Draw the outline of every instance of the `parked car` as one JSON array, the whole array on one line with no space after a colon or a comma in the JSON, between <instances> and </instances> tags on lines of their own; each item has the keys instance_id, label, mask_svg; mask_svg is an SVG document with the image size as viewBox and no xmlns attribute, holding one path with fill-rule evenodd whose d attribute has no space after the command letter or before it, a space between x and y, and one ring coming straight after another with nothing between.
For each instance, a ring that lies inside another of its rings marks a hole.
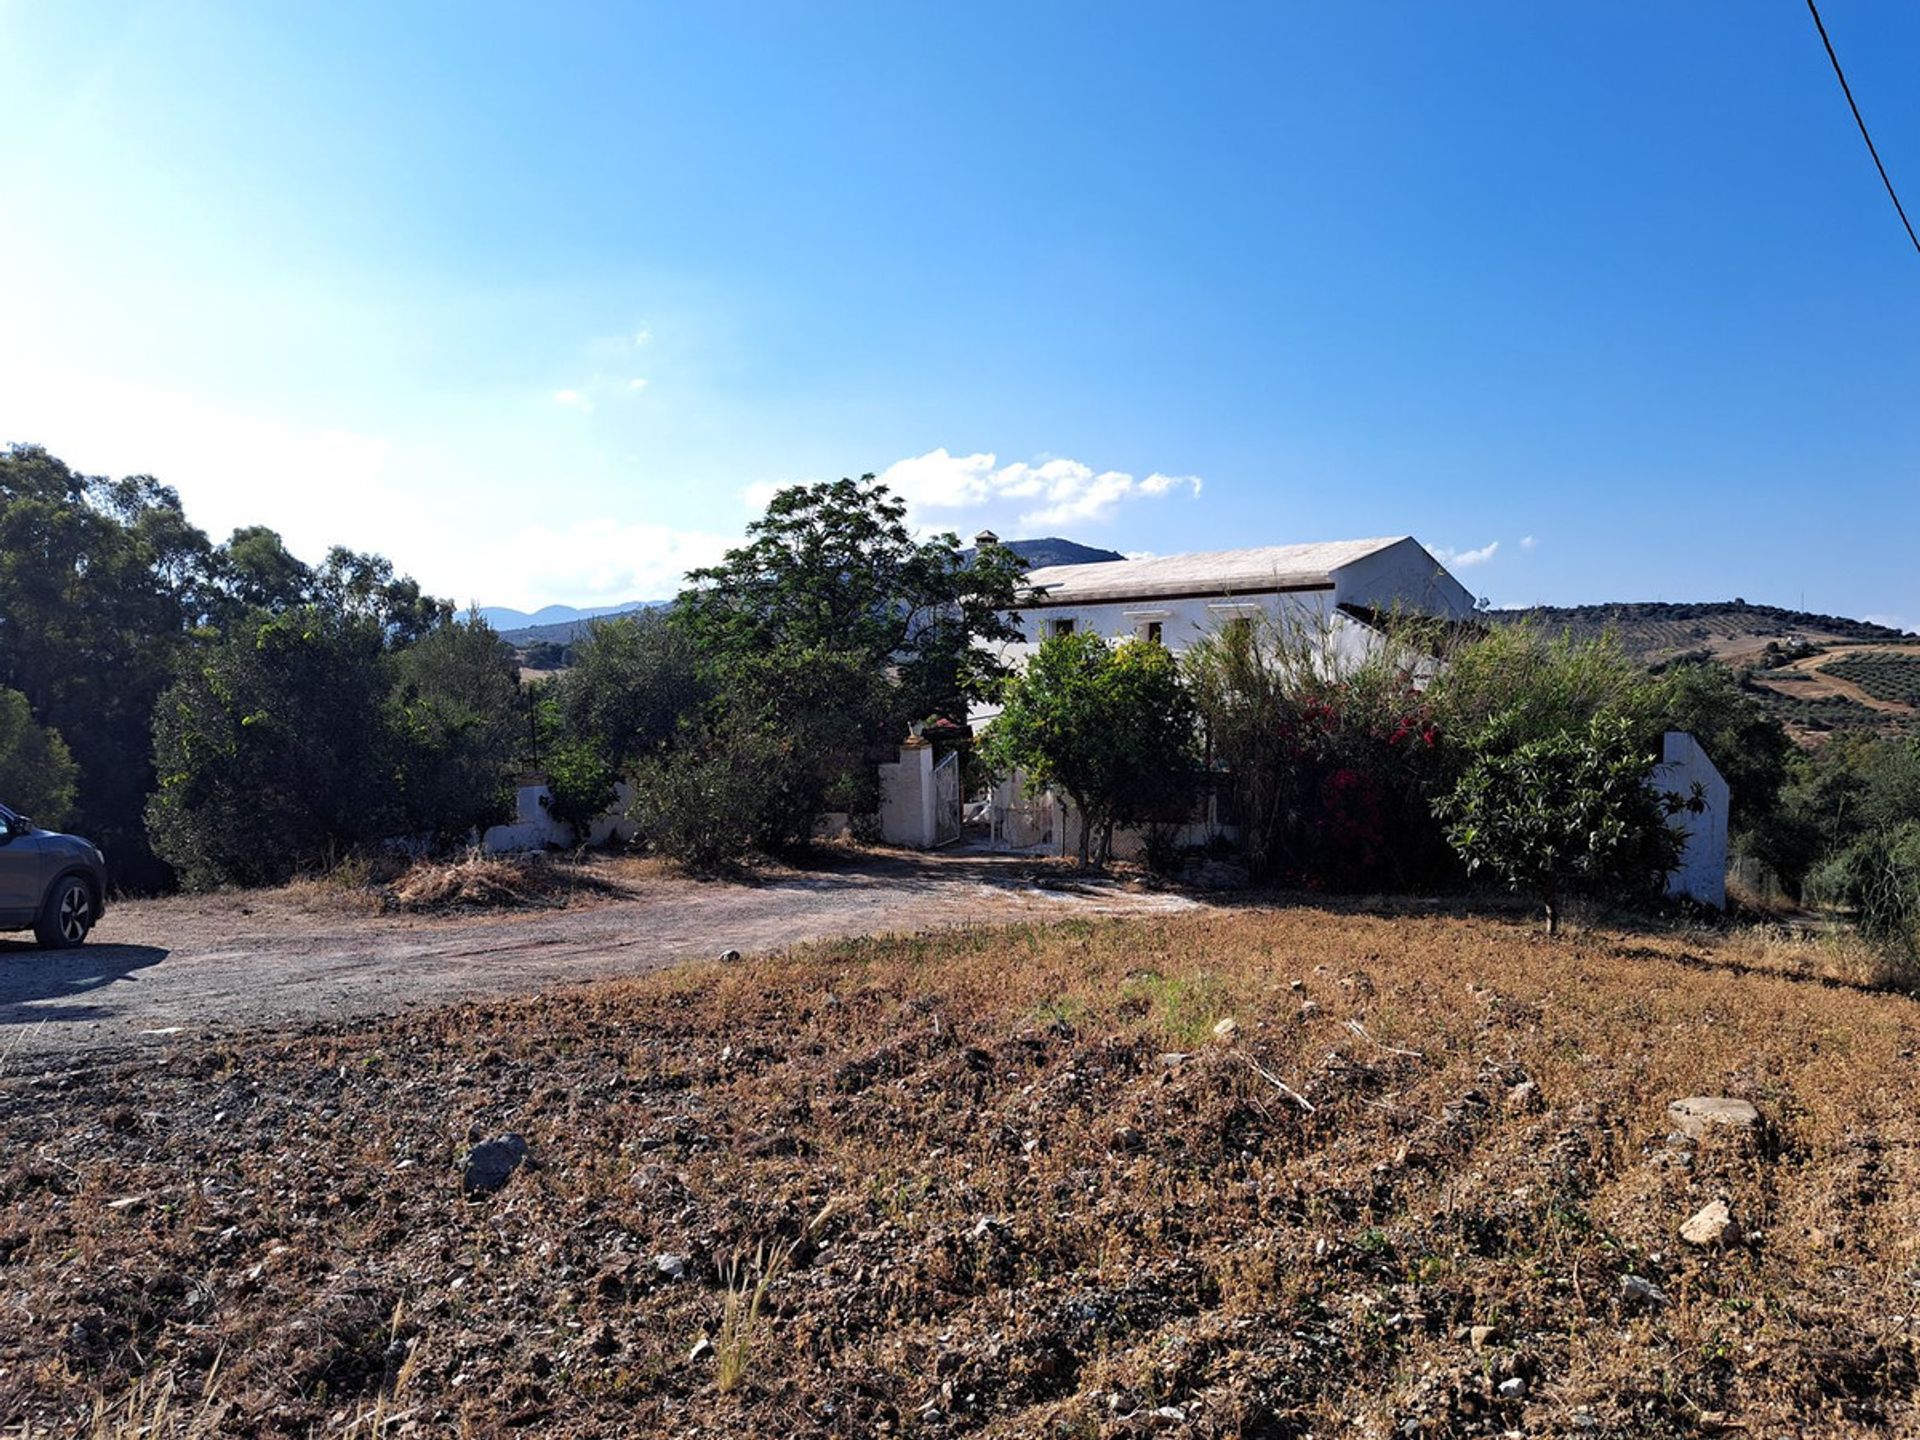
<instances>
[{"instance_id":1,"label":"parked car","mask_svg":"<svg viewBox=\"0 0 1920 1440\"><path fill-rule=\"evenodd\" d=\"M45 948L69 948L82 944L105 910L106 880L104 857L96 847L82 838L36 828L31 820L0 804L0 931L32 929L39 943Z\"/></svg>"}]
</instances>

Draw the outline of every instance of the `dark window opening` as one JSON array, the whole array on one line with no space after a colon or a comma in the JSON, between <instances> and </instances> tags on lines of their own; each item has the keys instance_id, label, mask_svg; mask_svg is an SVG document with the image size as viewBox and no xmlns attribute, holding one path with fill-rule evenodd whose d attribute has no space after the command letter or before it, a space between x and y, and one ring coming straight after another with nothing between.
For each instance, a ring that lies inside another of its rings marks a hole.
<instances>
[{"instance_id":1,"label":"dark window opening","mask_svg":"<svg viewBox=\"0 0 1920 1440\"><path fill-rule=\"evenodd\" d=\"M1065 636L1074 633L1075 621L1070 618L1053 620L1052 625L1052 634L1056 636Z\"/></svg>"}]
</instances>

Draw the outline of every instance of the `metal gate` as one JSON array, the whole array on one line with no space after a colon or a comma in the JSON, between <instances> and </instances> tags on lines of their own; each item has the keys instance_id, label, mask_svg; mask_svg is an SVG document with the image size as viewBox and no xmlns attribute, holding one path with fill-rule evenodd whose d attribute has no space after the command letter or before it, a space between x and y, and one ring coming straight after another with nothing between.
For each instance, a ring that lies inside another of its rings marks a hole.
<instances>
[{"instance_id":1,"label":"metal gate","mask_svg":"<svg viewBox=\"0 0 1920 1440\"><path fill-rule=\"evenodd\" d=\"M962 809L958 752L951 752L936 762L933 770L934 792L934 845L940 846L952 843L960 838L962 826Z\"/></svg>"}]
</instances>

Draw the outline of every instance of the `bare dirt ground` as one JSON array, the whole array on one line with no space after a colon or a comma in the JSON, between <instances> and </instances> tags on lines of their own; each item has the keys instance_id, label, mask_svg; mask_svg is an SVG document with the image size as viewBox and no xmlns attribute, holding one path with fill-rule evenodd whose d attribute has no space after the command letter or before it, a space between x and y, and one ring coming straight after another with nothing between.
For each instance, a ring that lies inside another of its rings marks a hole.
<instances>
[{"instance_id":1,"label":"bare dirt ground","mask_svg":"<svg viewBox=\"0 0 1920 1440\"><path fill-rule=\"evenodd\" d=\"M1324 903L952 929L914 939L833 941L738 963L703 961L559 992L80 1056L0 1073L0 1436L117 1440L692 1437L809 1440L1226 1440L1506 1436L1900 1437L1920 1431L1920 1004L1848 983L1828 952L1737 932L1590 929L1549 942L1534 925L1472 914L1374 916ZM498 1138L510 1163L481 1176L468 1148Z\"/></svg>"},{"instance_id":2,"label":"bare dirt ground","mask_svg":"<svg viewBox=\"0 0 1920 1440\"><path fill-rule=\"evenodd\" d=\"M975 924L1113 914L1163 914L1197 907L1183 896L1073 881L1065 871L1028 857L947 853L923 856L853 856L808 870L772 869L747 882L687 880L642 863L602 863L592 873L609 893L556 909L439 917L371 914L345 896L313 887L129 902L111 909L89 944L78 952L46 953L13 939L0 939L0 1070L34 1054L167 1042L183 1036L295 1021L343 1020L482 996L524 993L570 982L637 974L731 949L753 955L827 937L915 932Z\"/></svg>"}]
</instances>

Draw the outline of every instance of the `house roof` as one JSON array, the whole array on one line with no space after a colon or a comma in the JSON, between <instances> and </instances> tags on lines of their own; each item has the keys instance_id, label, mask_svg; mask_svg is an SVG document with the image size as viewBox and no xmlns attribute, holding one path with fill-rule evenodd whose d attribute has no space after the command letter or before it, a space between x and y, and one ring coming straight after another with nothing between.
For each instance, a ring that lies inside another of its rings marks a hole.
<instances>
[{"instance_id":1,"label":"house roof","mask_svg":"<svg viewBox=\"0 0 1920 1440\"><path fill-rule=\"evenodd\" d=\"M1044 603L1105 602L1202 594L1250 594L1332 585L1332 573L1370 555L1399 544L1410 536L1379 538L1215 551L1041 568L1028 573L1028 584L1045 591Z\"/></svg>"}]
</instances>

